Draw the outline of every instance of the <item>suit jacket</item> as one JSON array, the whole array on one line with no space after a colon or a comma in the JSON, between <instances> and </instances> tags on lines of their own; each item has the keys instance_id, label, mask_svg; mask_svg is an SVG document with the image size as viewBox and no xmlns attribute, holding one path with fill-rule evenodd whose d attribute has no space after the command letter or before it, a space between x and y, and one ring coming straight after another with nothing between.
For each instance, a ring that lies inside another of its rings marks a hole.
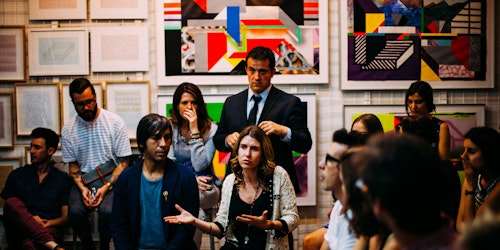
<instances>
[{"instance_id":1,"label":"suit jacket","mask_svg":"<svg viewBox=\"0 0 500 250\"><path fill-rule=\"evenodd\" d=\"M141 218L140 191L143 160L142 160L123 171L119 177L114 189L114 195L111 219L111 230L114 244L116 249L138 249L139 240L141 229ZM158 199L161 199L161 209L162 217L180 214L174 205L178 204L196 217L198 216L199 206L199 197L197 183L194 174L189 169L177 167L174 162L168 159L166 164L162 182L162 194L168 191L167 200L163 195ZM163 232L167 245L167 249L197 249L193 240L195 227L190 225L180 225L163 222Z\"/></svg>"},{"instance_id":2,"label":"suit jacket","mask_svg":"<svg viewBox=\"0 0 500 250\"><path fill-rule=\"evenodd\" d=\"M284 142L278 136L274 135L270 136L275 155L275 164L281 166L288 172L296 193L300 192L296 171L292 155L292 151L306 154L311 149L312 141L310 133L307 127L307 121L306 110L298 97L284 92L272 86L259 118L258 123L268 120L289 127L291 131L291 144ZM238 94L228 97L224 104L218 129L214 137L214 143L217 150L224 152L228 152L232 149L227 147L225 143L226 136L234 132L239 132L249 125L247 121L247 106L248 88Z\"/></svg>"}]
</instances>

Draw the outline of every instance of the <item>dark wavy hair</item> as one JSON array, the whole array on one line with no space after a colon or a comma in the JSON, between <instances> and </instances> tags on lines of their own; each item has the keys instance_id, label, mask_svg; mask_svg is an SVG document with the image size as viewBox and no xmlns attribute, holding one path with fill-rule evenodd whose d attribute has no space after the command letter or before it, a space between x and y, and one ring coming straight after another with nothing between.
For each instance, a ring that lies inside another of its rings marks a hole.
<instances>
[{"instance_id":1,"label":"dark wavy hair","mask_svg":"<svg viewBox=\"0 0 500 250\"><path fill-rule=\"evenodd\" d=\"M352 215L348 217L350 228L357 236L370 237L379 234L384 237L380 237L383 239L388 235L389 231L382 223L380 223L373 212L370 202L365 198L364 190L356 186L356 182L359 178L362 169L364 158L360 156L365 148L364 146L356 146L348 149L343 155L340 160L340 166L342 179L345 190L346 204L343 204L343 212L345 212L349 209Z\"/></svg>"},{"instance_id":2,"label":"dark wavy hair","mask_svg":"<svg viewBox=\"0 0 500 250\"><path fill-rule=\"evenodd\" d=\"M405 98L405 107L407 114L410 114L408 107L408 97L416 93L417 93L422 97L426 104L427 109L430 113L431 112L435 111L436 107L434 103L433 102L433 90L429 83L428 83L424 81L417 81L412 83L406 93Z\"/></svg>"},{"instance_id":3,"label":"dark wavy hair","mask_svg":"<svg viewBox=\"0 0 500 250\"><path fill-rule=\"evenodd\" d=\"M146 145L146 141L151 137L155 137L156 136L161 135L167 130L171 131L171 127L170 123L167 118L158 114L152 113L143 117L139 122L136 133L138 147L142 155L144 153Z\"/></svg>"},{"instance_id":4,"label":"dark wavy hair","mask_svg":"<svg viewBox=\"0 0 500 250\"><path fill-rule=\"evenodd\" d=\"M268 48L263 46L259 46L254 48L248 52L247 57L246 55L245 63L247 63L249 58L251 58L255 60L269 60L269 66L271 71L275 69L275 58L274 54L271 49Z\"/></svg>"},{"instance_id":5,"label":"dark wavy hair","mask_svg":"<svg viewBox=\"0 0 500 250\"><path fill-rule=\"evenodd\" d=\"M238 156L238 152L240 145L241 141L245 136L249 136L257 140L261 145L261 152L262 152L259 166L257 176L259 180L261 188L264 190L268 189L266 185L265 185L270 178L272 178L275 166L274 159L274 152L271 141L264 131L257 126L251 125L242 130L236 143L233 147L232 155L230 162L232 171L235 175L235 184L239 187L244 186L243 170L239 163Z\"/></svg>"},{"instance_id":6,"label":"dark wavy hair","mask_svg":"<svg viewBox=\"0 0 500 250\"><path fill-rule=\"evenodd\" d=\"M500 167L498 167L498 157L500 154L500 134L495 130L489 127L476 127L471 129L464 135L464 139L468 139L472 141L481 151L484 159L485 164L493 174L500 175Z\"/></svg>"},{"instance_id":7,"label":"dark wavy hair","mask_svg":"<svg viewBox=\"0 0 500 250\"><path fill-rule=\"evenodd\" d=\"M47 149L51 147L55 149L57 149L59 141L59 137L58 136L53 130L47 128L39 127L34 129L31 133L30 137L33 138L43 138L45 141L46 147Z\"/></svg>"},{"instance_id":8,"label":"dark wavy hair","mask_svg":"<svg viewBox=\"0 0 500 250\"><path fill-rule=\"evenodd\" d=\"M181 126L184 121L179 111L179 106L181 99L182 95L185 93L191 94L193 97L197 106L196 108L198 128L204 137L210 130L212 120L209 116L203 96L198 86L192 83L188 82L182 82L176 89L174 93L172 107L170 113L172 124L180 129Z\"/></svg>"},{"instance_id":9,"label":"dark wavy hair","mask_svg":"<svg viewBox=\"0 0 500 250\"><path fill-rule=\"evenodd\" d=\"M73 94L75 93L79 94L83 93L84 90L90 87L93 95L96 96L96 94L95 90L93 86L89 80L85 78L77 78L70 83L69 89L69 93L72 100L73 100Z\"/></svg>"}]
</instances>

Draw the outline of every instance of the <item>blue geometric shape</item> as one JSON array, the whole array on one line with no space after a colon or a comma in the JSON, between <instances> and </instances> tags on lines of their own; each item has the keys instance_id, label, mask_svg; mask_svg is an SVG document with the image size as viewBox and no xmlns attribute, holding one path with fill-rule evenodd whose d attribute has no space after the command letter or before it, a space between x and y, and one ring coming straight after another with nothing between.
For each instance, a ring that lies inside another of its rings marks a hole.
<instances>
[{"instance_id":1,"label":"blue geometric shape","mask_svg":"<svg viewBox=\"0 0 500 250\"><path fill-rule=\"evenodd\" d=\"M227 6L227 32L229 36L233 38L236 42L238 44L240 44L240 7L238 6Z\"/></svg>"}]
</instances>

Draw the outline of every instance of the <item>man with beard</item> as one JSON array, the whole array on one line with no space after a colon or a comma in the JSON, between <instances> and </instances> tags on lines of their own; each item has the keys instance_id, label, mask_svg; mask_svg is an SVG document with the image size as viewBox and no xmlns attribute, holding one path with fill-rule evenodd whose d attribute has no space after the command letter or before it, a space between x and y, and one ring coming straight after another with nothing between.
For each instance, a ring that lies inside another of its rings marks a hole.
<instances>
[{"instance_id":1,"label":"man with beard","mask_svg":"<svg viewBox=\"0 0 500 250\"><path fill-rule=\"evenodd\" d=\"M77 78L70 84L69 93L76 111L78 115L65 124L62 130L62 160L69 163L69 173L75 184L70 192L68 217L73 228L73 232L81 238L83 249L95 249L91 233L91 227L88 215L97 208L98 214L98 225L100 240L100 249L109 249L109 243L111 239L110 224L113 195L112 187L123 170L128 167L131 151L129 138L125 122L117 115L97 106L96 95L93 85L86 78ZM86 173L96 176L96 181L103 185L90 189L84 182L82 178ZM106 171L102 171L105 165L112 165L114 169L108 178L104 177Z\"/></svg>"},{"instance_id":2,"label":"man with beard","mask_svg":"<svg viewBox=\"0 0 500 250\"><path fill-rule=\"evenodd\" d=\"M32 131L30 148L31 164L15 169L9 174L5 186L0 195L5 201L3 222L9 249L50 249L58 250L62 248L57 245L56 241L61 242L63 238L63 228L67 224L68 202L69 191L72 183L67 174L56 168L51 160L52 156L56 151L60 139L55 132L46 128L37 128Z\"/></svg>"}]
</instances>

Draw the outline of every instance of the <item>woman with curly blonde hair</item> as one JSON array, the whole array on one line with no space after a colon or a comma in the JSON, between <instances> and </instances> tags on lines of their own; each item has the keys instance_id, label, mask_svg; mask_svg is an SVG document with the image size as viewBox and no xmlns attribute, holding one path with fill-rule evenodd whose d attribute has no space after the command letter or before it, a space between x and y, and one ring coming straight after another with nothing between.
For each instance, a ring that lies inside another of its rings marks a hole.
<instances>
[{"instance_id":1,"label":"woman with curly blonde hair","mask_svg":"<svg viewBox=\"0 0 500 250\"><path fill-rule=\"evenodd\" d=\"M298 225L299 220L294 189L287 173L281 166L275 166L273 161L274 155L271 142L266 134L258 126L250 126L242 130L237 141L233 148L231 166L233 173L227 176L223 184L220 207L214 222L207 222L196 218L179 206L175 206L182 214L175 216L168 216L163 219L170 223L190 224L209 234L221 238L225 236L226 242L222 249L289 249L288 240L288 233L292 232Z\"/></svg>"}]
</instances>

